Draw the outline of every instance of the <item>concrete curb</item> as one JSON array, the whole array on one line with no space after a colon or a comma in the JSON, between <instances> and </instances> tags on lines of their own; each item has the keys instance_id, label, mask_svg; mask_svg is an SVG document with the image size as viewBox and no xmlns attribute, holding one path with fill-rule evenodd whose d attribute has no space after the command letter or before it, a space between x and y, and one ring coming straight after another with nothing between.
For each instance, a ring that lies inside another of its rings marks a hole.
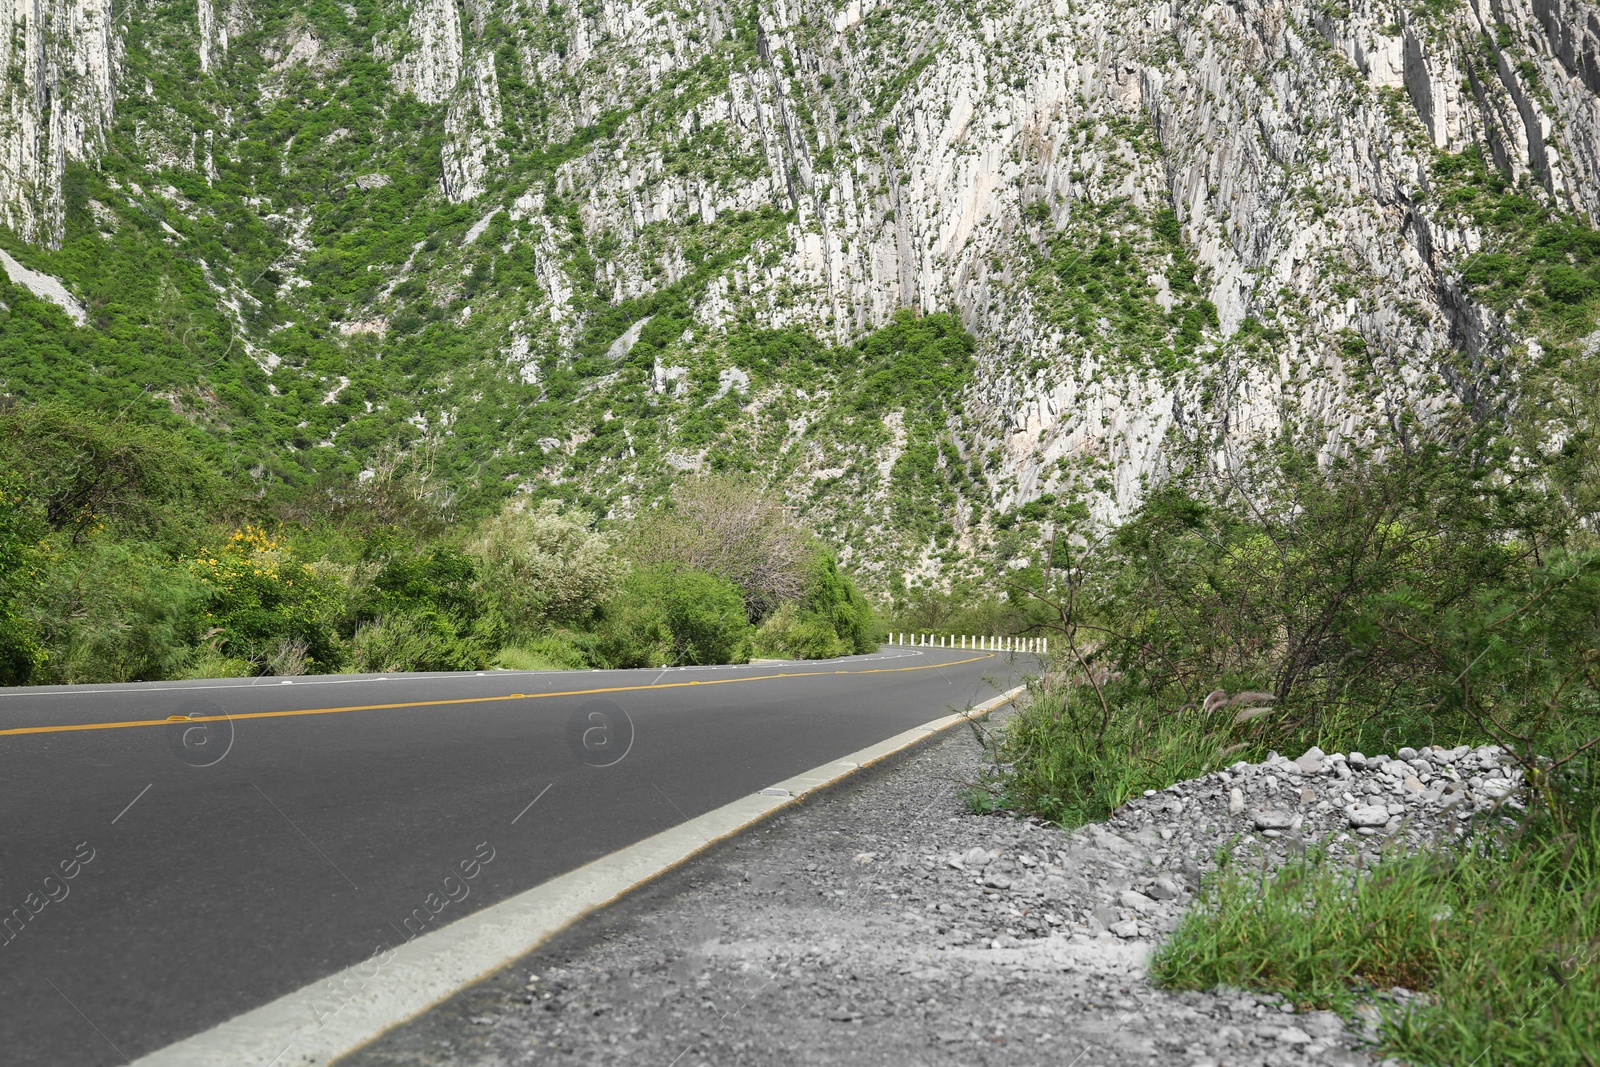
<instances>
[{"instance_id":1,"label":"concrete curb","mask_svg":"<svg viewBox=\"0 0 1600 1067\"><path fill-rule=\"evenodd\" d=\"M780 810L942 732L1013 701L1026 687L1016 687L963 713L941 717L732 802L391 949L385 947L367 960L135 1061L133 1067L213 1067L220 1062L240 1067L323 1067L524 956L576 922Z\"/></svg>"}]
</instances>

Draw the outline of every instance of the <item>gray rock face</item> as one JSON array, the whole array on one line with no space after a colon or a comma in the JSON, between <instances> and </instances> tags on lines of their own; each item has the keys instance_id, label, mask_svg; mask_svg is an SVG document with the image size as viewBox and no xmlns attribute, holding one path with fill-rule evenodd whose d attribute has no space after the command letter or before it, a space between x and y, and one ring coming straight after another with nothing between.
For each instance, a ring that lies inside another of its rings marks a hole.
<instances>
[{"instance_id":1,"label":"gray rock face","mask_svg":"<svg viewBox=\"0 0 1600 1067\"><path fill-rule=\"evenodd\" d=\"M745 321L848 342L903 308L954 309L979 340L977 379L963 400L962 460L983 483L983 514L1003 513L1044 493L1083 493L1096 520L1120 519L1163 472L1174 439L1271 435L1291 412L1356 435L1404 410L1426 419L1463 401L1493 405L1514 373L1463 381L1455 366L1505 367L1536 339L1462 288L1461 266L1496 240L1493 228L1448 209L1435 157L1475 149L1549 208L1593 221L1600 212L1600 21L1593 0L1469 0L1434 13L1365 0L1330 7L1319 0L1017 2L973 18L970 6L941 0L904 6L850 0L758 5L736 20L720 5L525 5L503 0L378 0L374 30L331 46L297 22L265 44L235 30L252 17L241 0L202 0L169 47L191 48L206 79L221 78L246 47L262 49L259 83L211 96L205 78L180 135L148 122L128 147L135 168L213 176L218 160L246 150L245 114L267 108L289 71L327 74L342 48L372 55L396 93L431 109L440 129L437 197L509 223L504 254L527 253L530 277L513 308L487 292L472 301L482 351L570 352L593 319L595 296L575 288L564 233L583 246L612 303L648 298L694 273L684 254L689 229L778 210L781 224L729 258L688 300L688 314L711 332ZM110 0L38 0L0 10L0 219L29 242L60 241L66 168L101 154L118 107L177 114L160 89L128 75L127 25L171 14L136 0L115 20ZM1152 322L1206 301L1193 357L1166 362L1122 348L1111 320L1045 284L1055 251L1105 235L1151 246L1137 276ZM906 449L903 427L887 424L891 439L859 466L890 471ZM268 227L294 235L293 264L316 252L307 214ZM552 146L567 146L531 186L510 165ZM964 542L993 534L965 502L953 522ZM373 263L372 292L392 294L408 268ZM822 458L797 464L796 487L833 479ZM372 157L337 179L375 192ZM148 181L149 208L194 211ZM396 307L380 302L357 321L385 321ZM299 298L301 277L285 277L285 302ZM505 372L527 382L525 360ZM697 456L665 460L695 470ZM654 391L670 391L664 365Z\"/></svg>"}]
</instances>

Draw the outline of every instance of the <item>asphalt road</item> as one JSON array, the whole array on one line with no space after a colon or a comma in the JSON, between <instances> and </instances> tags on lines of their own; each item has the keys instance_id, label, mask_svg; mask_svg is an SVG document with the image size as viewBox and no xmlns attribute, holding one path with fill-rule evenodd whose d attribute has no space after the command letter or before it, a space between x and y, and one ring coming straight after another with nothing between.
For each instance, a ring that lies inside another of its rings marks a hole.
<instances>
[{"instance_id":1,"label":"asphalt road","mask_svg":"<svg viewBox=\"0 0 1600 1067\"><path fill-rule=\"evenodd\" d=\"M697 815L1014 685L1028 664L994 652L896 648L874 655L819 663L648 671L401 675L0 690L0 1063L60 1066L122 1064L361 961L427 919L440 926Z\"/></svg>"}]
</instances>

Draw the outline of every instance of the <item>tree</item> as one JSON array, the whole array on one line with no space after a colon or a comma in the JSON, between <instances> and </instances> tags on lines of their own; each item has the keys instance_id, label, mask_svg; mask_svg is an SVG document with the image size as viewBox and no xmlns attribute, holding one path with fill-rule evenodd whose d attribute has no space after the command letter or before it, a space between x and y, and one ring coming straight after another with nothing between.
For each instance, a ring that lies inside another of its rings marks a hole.
<instances>
[{"instance_id":1,"label":"tree","mask_svg":"<svg viewBox=\"0 0 1600 1067\"><path fill-rule=\"evenodd\" d=\"M783 602L800 598L807 590L816 549L812 536L788 517L779 500L748 478L734 474L717 474L682 482L675 488L670 508L642 517L635 523L627 547L628 553L643 564L675 564L693 570L715 574L741 588L749 621L757 623Z\"/></svg>"}]
</instances>

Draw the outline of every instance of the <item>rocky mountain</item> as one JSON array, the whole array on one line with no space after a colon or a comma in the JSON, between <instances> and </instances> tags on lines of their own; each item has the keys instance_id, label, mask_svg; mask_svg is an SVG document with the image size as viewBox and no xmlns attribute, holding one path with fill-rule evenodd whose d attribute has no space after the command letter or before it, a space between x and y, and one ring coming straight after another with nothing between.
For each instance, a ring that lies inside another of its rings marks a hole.
<instances>
[{"instance_id":1,"label":"rocky mountain","mask_svg":"<svg viewBox=\"0 0 1600 1067\"><path fill-rule=\"evenodd\" d=\"M130 0L40 0L0 14L0 241L14 285L0 294L0 393L144 405L203 430L268 493L334 492L409 461L466 507L524 488L624 513L659 495L679 472L734 465L771 477L879 585L1030 557L1026 528L1079 506L1100 519L1124 514L1174 457L1291 425L1336 438L1433 419L1450 407L1521 428L1527 448L1561 442L1588 425L1587 382L1600 340L1600 13L1588 0L886 2L763 0L751 6L603 0Z\"/></svg>"}]
</instances>

